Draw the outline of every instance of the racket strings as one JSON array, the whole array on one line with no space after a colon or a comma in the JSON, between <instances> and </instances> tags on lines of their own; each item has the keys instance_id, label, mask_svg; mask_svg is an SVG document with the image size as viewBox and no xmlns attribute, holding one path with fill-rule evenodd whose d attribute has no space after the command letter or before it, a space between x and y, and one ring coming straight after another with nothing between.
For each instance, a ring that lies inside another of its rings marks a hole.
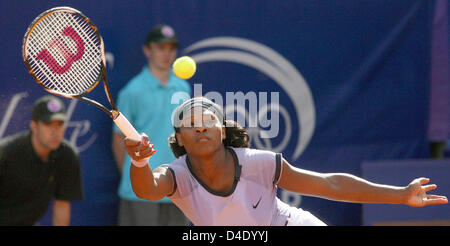
<instances>
[{"instance_id":1,"label":"racket strings","mask_svg":"<svg viewBox=\"0 0 450 246\"><path fill-rule=\"evenodd\" d=\"M64 12L56 12L45 16L36 25L30 34L26 45L27 59L30 65L32 71L45 88L61 93L71 95L80 95L86 92L99 81L100 76L102 69L102 58L101 41L93 28L80 16L74 13Z\"/></svg>"},{"instance_id":2,"label":"racket strings","mask_svg":"<svg viewBox=\"0 0 450 246\"><path fill-rule=\"evenodd\" d=\"M35 70L37 73L36 75L40 78L45 78L40 80L46 88L53 90L55 90L67 93L68 92L75 92L74 85L68 84L70 83L65 83L57 78L55 73L51 71L51 66L42 62L35 62ZM48 35L51 33L58 33L59 30L56 29L60 27L60 23L56 23L58 20L58 18L45 18L41 21L42 25L37 25L35 29L37 30L33 33L36 39L30 39L30 41L34 41L34 44L36 48L45 44L56 43L51 39L55 40L55 35ZM64 58L61 54L57 52L53 52L52 56L58 64L64 64L65 62ZM60 42L58 42L57 46L61 46ZM36 49L36 52L39 52L39 49ZM57 64L51 64L55 66Z\"/></svg>"},{"instance_id":3,"label":"racket strings","mask_svg":"<svg viewBox=\"0 0 450 246\"><path fill-rule=\"evenodd\" d=\"M86 45L89 46L85 48L85 50L94 51L99 51L92 55L98 59L87 59L85 63L80 63L82 71L87 71L91 68L97 67L99 69L95 72L100 72L101 68L98 64L101 64L101 58L100 41L97 37L95 31L85 21L79 22L75 21L73 14L72 16L69 16L77 26L77 30L81 31L83 37L88 37L88 40L92 40L94 42L87 42ZM79 81L95 81L98 77L98 73L86 73L84 78ZM89 87L90 87L90 83L83 82L83 85Z\"/></svg>"},{"instance_id":4,"label":"racket strings","mask_svg":"<svg viewBox=\"0 0 450 246\"><path fill-rule=\"evenodd\" d=\"M58 65L66 63L61 53L57 52L52 52L52 58L58 63L51 63L51 64L39 62L34 63L38 66L36 69L38 77L43 78L47 77L47 79L41 79L41 83L49 89L62 91L67 92L76 91L69 83L65 83L57 78L57 74L49 70L54 70ZM45 50L50 50L51 44L54 44L59 37L54 35L50 35L50 34L59 32L60 26L62 24L54 22L60 20L57 18L44 18L35 28L35 32L36 40L35 44L48 44L48 48ZM58 44L58 48L60 48L62 42L60 41ZM40 47L41 53L44 49ZM35 51L39 52L39 48Z\"/></svg>"},{"instance_id":5,"label":"racket strings","mask_svg":"<svg viewBox=\"0 0 450 246\"><path fill-rule=\"evenodd\" d=\"M57 18L44 18L35 28L32 38L30 38L30 43L29 48L36 47L36 52L44 50L40 47L43 44L51 44L51 39L55 39L53 35L49 35L46 33L56 33L59 31L54 29L60 25L54 23ZM61 83L61 81L56 78L56 74L50 71L51 67L44 63L40 63L35 61L32 67L36 74L38 78L42 78L49 77L46 79L41 79L41 83L49 89L62 88L66 91L69 91L68 87L65 83ZM60 54L55 51L51 56L60 64L64 64ZM53 83L49 83L49 81L53 81Z\"/></svg>"}]
</instances>

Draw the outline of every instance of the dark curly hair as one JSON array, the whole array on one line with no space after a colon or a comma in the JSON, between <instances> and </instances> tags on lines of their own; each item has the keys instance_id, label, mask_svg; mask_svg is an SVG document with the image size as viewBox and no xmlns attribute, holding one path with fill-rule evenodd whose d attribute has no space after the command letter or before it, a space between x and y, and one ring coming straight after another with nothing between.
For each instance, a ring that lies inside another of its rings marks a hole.
<instances>
[{"instance_id":1,"label":"dark curly hair","mask_svg":"<svg viewBox=\"0 0 450 246\"><path fill-rule=\"evenodd\" d=\"M241 148L250 147L250 138L245 128L241 126L236 122L231 120L225 120L224 124L226 127L225 133L226 137L223 141L224 146L228 146L232 147ZM184 147L178 145L177 137L176 139L175 134L174 132L168 139L169 145L176 158L186 154L186 151ZM175 133L179 133L180 128L175 128Z\"/></svg>"}]
</instances>

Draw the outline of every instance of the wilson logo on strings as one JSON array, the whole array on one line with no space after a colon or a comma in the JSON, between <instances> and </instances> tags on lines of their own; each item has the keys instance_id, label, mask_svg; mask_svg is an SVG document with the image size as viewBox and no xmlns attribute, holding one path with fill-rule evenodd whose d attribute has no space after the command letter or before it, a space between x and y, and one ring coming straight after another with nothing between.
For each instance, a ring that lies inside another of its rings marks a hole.
<instances>
[{"instance_id":1,"label":"wilson logo on strings","mask_svg":"<svg viewBox=\"0 0 450 246\"><path fill-rule=\"evenodd\" d=\"M76 53L74 55L64 42L61 37L57 37L52 40L49 45L49 49L52 48L57 48L66 60L66 62L62 67L57 61L50 53L47 49L44 49L35 57L39 60L43 60L48 67L56 74L63 74L67 72L70 68L73 63L74 62L81 59L83 55L85 50L85 46L83 41L79 35L75 31L72 27L68 26L63 30L62 35L66 36L72 39L76 43L77 49Z\"/></svg>"}]
</instances>

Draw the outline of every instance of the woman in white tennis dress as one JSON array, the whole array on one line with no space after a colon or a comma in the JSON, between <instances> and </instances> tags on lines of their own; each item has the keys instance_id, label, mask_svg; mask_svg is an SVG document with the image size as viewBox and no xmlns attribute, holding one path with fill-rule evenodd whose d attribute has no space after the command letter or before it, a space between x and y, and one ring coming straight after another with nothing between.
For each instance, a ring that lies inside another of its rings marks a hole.
<instances>
[{"instance_id":1,"label":"woman in white tennis dress","mask_svg":"<svg viewBox=\"0 0 450 246\"><path fill-rule=\"evenodd\" d=\"M142 142L125 139L125 147L132 160L130 174L133 190L139 198L150 200L158 200L168 196L195 225L241 225L262 226L305 225L327 225L307 211L287 205L276 197L278 187L301 194L339 201L362 203L379 203L406 204L412 206L422 206L448 203L446 196L427 195L426 192L435 189L436 185L424 185L430 181L426 178L414 179L409 185L402 187L376 184L349 174L339 173L318 173L293 167L279 153L249 148L249 137L245 130L235 122L223 120L223 112L220 106L203 97L197 97L186 101L175 110L173 121L176 133L168 140L177 159L173 163L161 165L153 171L148 164L149 159L156 151L144 133Z\"/></svg>"}]
</instances>

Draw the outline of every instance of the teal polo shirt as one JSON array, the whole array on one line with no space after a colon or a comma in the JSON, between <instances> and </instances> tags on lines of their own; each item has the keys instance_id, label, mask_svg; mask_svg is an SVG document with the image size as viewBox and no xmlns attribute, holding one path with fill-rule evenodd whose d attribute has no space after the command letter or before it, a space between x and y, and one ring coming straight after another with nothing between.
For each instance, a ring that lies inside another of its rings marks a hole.
<instances>
[{"instance_id":1,"label":"teal polo shirt","mask_svg":"<svg viewBox=\"0 0 450 246\"><path fill-rule=\"evenodd\" d=\"M168 138L174 131L171 119L172 112L180 104L171 104L172 95L177 92L185 92L191 96L191 87L186 81L179 79L171 71L168 82L164 87L159 81L150 71L146 65L140 73L131 79L119 92L117 102L117 108L130 122L136 129L139 133L143 132L148 135L150 142L155 145L156 152L149 160L150 165L153 170L160 165L170 163L176 159L171 150L168 143ZM120 198L128 200L143 200L137 197L133 191L130 180L130 170L131 160L130 156L126 153L123 166L121 179L118 192ZM119 128L113 123L113 131L120 132ZM158 202L170 202L170 200L166 197Z\"/></svg>"}]
</instances>

